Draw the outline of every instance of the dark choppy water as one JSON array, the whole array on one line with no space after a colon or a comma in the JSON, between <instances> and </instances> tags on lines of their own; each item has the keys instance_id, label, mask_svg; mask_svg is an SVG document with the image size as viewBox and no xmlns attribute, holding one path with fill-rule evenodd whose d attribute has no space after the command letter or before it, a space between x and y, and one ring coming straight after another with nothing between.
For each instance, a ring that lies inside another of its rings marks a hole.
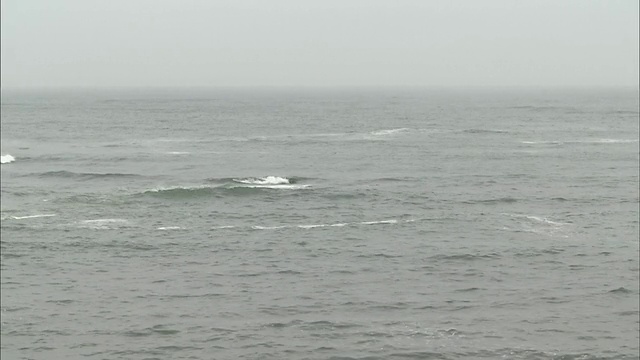
<instances>
[{"instance_id":1,"label":"dark choppy water","mask_svg":"<svg viewBox=\"0 0 640 360\"><path fill-rule=\"evenodd\" d=\"M401 91L168 90L42 93L2 92L2 152L1 359L447 359L637 359L639 354L638 92L634 90L562 91Z\"/></svg>"}]
</instances>

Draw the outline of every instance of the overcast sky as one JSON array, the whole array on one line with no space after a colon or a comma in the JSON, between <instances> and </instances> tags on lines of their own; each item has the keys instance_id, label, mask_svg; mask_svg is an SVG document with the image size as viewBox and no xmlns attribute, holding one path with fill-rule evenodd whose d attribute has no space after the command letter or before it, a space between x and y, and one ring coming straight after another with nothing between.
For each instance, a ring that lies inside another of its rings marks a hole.
<instances>
[{"instance_id":1,"label":"overcast sky","mask_svg":"<svg viewBox=\"0 0 640 360\"><path fill-rule=\"evenodd\" d=\"M639 86L639 0L437 0L269 0L1 0L1 65L2 87L113 86L516 86Z\"/></svg>"}]
</instances>

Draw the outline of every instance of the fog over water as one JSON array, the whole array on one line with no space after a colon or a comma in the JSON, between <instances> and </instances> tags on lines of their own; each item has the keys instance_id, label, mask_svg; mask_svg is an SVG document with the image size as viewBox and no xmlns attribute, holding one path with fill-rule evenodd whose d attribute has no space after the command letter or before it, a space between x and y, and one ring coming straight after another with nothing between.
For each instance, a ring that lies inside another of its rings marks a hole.
<instances>
[{"instance_id":1,"label":"fog over water","mask_svg":"<svg viewBox=\"0 0 640 360\"><path fill-rule=\"evenodd\" d=\"M388 0L303 2L290 0L264 1L151 1L88 1L2 0L2 87L111 86L494 86L638 86L638 1L516 1L498 0L476 1L392 1Z\"/></svg>"}]
</instances>

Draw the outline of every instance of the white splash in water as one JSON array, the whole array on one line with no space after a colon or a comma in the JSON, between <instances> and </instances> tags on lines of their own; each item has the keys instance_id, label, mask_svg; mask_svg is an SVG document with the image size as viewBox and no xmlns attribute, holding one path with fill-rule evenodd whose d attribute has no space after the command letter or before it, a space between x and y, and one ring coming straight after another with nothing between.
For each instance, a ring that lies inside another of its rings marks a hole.
<instances>
[{"instance_id":1,"label":"white splash in water","mask_svg":"<svg viewBox=\"0 0 640 360\"><path fill-rule=\"evenodd\" d=\"M12 155L8 154L0 156L0 162L1 164L5 164L10 163L15 161L15 159Z\"/></svg>"},{"instance_id":2,"label":"white splash in water","mask_svg":"<svg viewBox=\"0 0 640 360\"><path fill-rule=\"evenodd\" d=\"M240 183L246 184L259 185L273 185L290 184L290 180L288 178L275 176L266 176L268 177L257 178L233 179L233 181Z\"/></svg>"}]
</instances>

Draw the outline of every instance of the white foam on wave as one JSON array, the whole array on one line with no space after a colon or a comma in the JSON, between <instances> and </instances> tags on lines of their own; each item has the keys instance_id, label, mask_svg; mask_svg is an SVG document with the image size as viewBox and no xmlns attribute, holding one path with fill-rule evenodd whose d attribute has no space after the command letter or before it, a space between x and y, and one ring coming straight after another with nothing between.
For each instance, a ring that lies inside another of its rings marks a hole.
<instances>
[{"instance_id":1,"label":"white foam on wave","mask_svg":"<svg viewBox=\"0 0 640 360\"><path fill-rule=\"evenodd\" d=\"M305 189L310 187L312 185L304 184L280 184L278 185L249 185L235 186L235 188L252 188L271 189L292 190Z\"/></svg>"},{"instance_id":2,"label":"white foam on wave","mask_svg":"<svg viewBox=\"0 0 640 360\"><path fill-rule=\"evenodd\" d=\"M90 228L95 229L110 229L122 227L128 225L129 221L124 219L110 218L104 219L93 219L80 221L81 226Z\"/></svg>"},{"instance_id":3,"label":"white foam on wave","mask_svg":"<svg viewBox=\"0 0 640 360\"><path fill-rule=\"evenodd\" d=\"M82 223L92 224L95 223L124 223L128 221L124 219L111 218L107 218L105 219L99 219L83 220Z\"/></svg>"},{"instance_id":4,"label":"white foam on wave","mask_svg":"<svg viewBox=\"0 0 640 360\"><path fill-rule=\"evenodd\" d=\"M530 145L547 144L555 145L559 145L563 144L562 142L558 141L521 141L522 144Z\"/></svg>"},{"instance_id":5,"label":"white foam on wave","mask_svg":"<svg viewBox=\"0 0 640 360\"><path fill-rule=\"evenodd\" d=\"M590 142L597 143L634 143L640 141L637 139L598 139Z\"/></svg>"},{"instance_id":6,"label":"white foam on wave","mask_svg":"<svg viewBox=\"0 0 640 360\"><path fill-rule=\"evenodd\" d=\"M268 226L261 225L245 226L216 226L209 228L212 230L225 229L250 228L254 230L271 230L294 229L310 230L314 229L334 227L354 227L366 225L392 225L402 223L408 223L415 222L417 219L406 219L402 220L390 219L385 220L358 222L323 223L319 224L292 224Z\"/></svg>"},{"instance_id":7,"label":"white foam on wave","mask_svg":"<svg viewBox=\"0 0 640 360\"><path fill-rule=\"evenodd\" d=\"M169 187L162 186L158 186L154 188L144 191L147 192L159 192L175 190L193 190L209 188L214 188L211 186L203 185L199 185L197 186L167 186Z\"/></svg>"},{"instance_id":8,"label":"white foam on wave","mask_svg":"<svg viewBox=\"0 0 640 360\"><path fill-rule=\"evenodd\" d=\"M246 184L259 185L271 185L290 184L290 180L288 178L276 176L266 176L268 177L257 178L233 179L233 181L240 183Z\"/></svg>"},{"instance_id":9,"label":"white foam on wave","mask_svg":"<svg viewBox=\"0 0 640 360\"><path fill-rule=\"evenodd\" d=\"M35 218L48 217L53 217L57 215L55 214L35 214L37 215L19 216L14 216L8 217L11 219L18 220Z\"/></svg>"},{"instance_id":10,"label":"white foam on wave","mask_svg":"<svg viewBox=\"0 0 640 360\"><path fill-rule=\"evenodd\" d=\"M500 230L506 231L530 233L551 237L556 237L569 238L569 233L571 230L566 225L570 224L551 220L545 217L532 215L503 213L501 214L516 219L517 223L516 227L504 226Z\"/></svg>"},{"instance_id":11,"label":"white foam on wave","mask_svg":"<svg viewBox=\"0 0 640 360\"><path fill-rule=\"evenodd\" d=\"M325 227L330 225L324 224L312 224L310 225L297 225L298 228L305 229L311 229L321 227Z\"/></svg>"},{"instance_id":12,"label":"white foam on wave","mask_svg":"<svg viewBox=\"0 0 640 360\"><path fill-rule=\"evenodd\" d=\"M190 152L178 151L169 151L171 152L167 152L167 154L174 155L186 155L190 154Z\"/></svg>"},{"instance_id":13,"label":"white foam on wave","mask_svg":"<svg viewBox=\"0 0 640 360\"><path fill-rule=\"evenodd\" d=\"M251 226L252 229L257 230L272 230L285 228L288 226Z\"/></svg>"},{"instance_id":14,"label":"white foam on wave","mask_svg":"<svg viewBox=\"0 0 640 360\"><path fill-rule=\"evenodd\" d=\"M5 164L10 163L15 161L15 159L12 155L8 154L4 155L1 155L0 158L0 162L1 164Z\"/></svg>"},{"instance_id":15,"label":"white foam on wave","mask_svg":"<svg viewBox=\"0 0 640 360\"><path fill-rule=\"evenodd\" d=\"M167 227L158 227L157 230L177 230L182 229L182 227L176 226L169 226Z\"/></svg>"},{"instance_id":16,"label":"white foam on wave","mask_svg":"<svg viewBox=\"0 0 640 360\"><path fill-rule=\"evenodd\" d=\"M387 129L374 131L369 134L373 135L380 136L396 134L399 133L408 131L411 129L405 128L397 128L395 129Z\"/></svg>"},{"instance_id":17,"label":"white foam on wave","mask_svg":"<svg viewBox=\"0 0 640 360\"><path fill-rule=\"evenodd\" d=\"M364 225L368 225L385 224L397 224L398 222L397 220L393 219L389 220L375 221L364 222L359 223L361 224Z\"/></svg>"},{"instance_id":18,"label":"white foam on wave","mask_svg":"<svg viewBox=\"0 0 640 360\"><path fill-rule=\"evenodd\" d=\"M369 225L378 225L376 224L384 225L397 224L400 222L395 219L390 219L388 220L373 221L361 222L339 223L327 224L313 224L293 225L271 226L253 226L250 228L257 230L269 230L290 228L307 229L313 229L327 227L342 227L346 226ZM415 221L413 218L408 220L404 220L406 223Z\"/></svg>"},{"instance_id":19,"label":"white foam on wave","mask_svg":"<svg viewBox=\"0 0 640 360\"><path fill-rule=\"evenodd\" d=\"M329 225L331 227L341 227L349 225L349 223L338 223Z\"/></svg>"},{"instance_id":20,"label":"white foam on wave","mask_svg":"<svg viewBox=\"0 0 640 360\"><path fill-rule=\"evenodd\" d=\"M566 225L566 223L562 223L553 221L546 218L539 217L535 216L524 216L528 219L543 223L552 225L559 226Z\"/></svg>"},{"instance_id":21,"label":"white foam on wave","mask_svg":"<svg viewBox=\"0 0 640 360\"><path fill-rule=\"evenodd\" d=\"M555 226L559 226L568 225L567 223L558 222L547 219L549 218L530 215L516 214L512 214L504 213L501 215L511 216L509 217L518 218L522 218L534 221L535 222L542 223Z\"/></svg>"},{"instance_id":22,"label":"white foam on wave","mask_svg":"<svg viewBox=\"0 0 640 360\"><path fill-rule=\"evenodd\" d=\"M211 185L180 186L159 186L144 191L148 193L161 193L167 191L177 191L181 190L188 191L192 191L206 189L229 189L248 188L265 189L288 190L296 190L308 188L312 186L308 184L291 184L287 183L277 184L253 184L246 182L243 183L237 182L235 184Z\"/></svg>"}]
</instances>

